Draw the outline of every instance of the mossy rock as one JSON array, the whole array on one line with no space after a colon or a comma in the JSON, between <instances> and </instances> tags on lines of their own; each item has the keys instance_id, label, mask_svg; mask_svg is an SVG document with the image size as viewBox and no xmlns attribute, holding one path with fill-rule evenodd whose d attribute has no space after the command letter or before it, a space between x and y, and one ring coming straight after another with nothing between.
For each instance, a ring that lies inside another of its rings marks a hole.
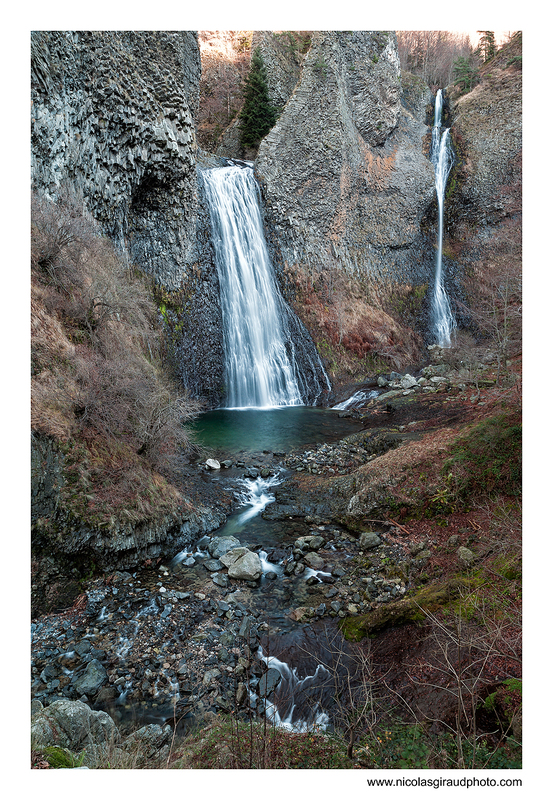
<instances>
[{"instance_id":1,"label":"mossy rock","mask_svg":"<svg viewBox=\"0 0 553 800\"><path fill-rule=\"evenodd\" d=\"M386 628L411 623L419 623L424 621L426 612L432 612L446 605L458 595L460 589L469 587L470 581L460 578L454 578L444 583L433 584L420 590L411 597L388 603L364 615L353 617L346 617L341 624L342 631L346 639L358 641L367 636L372 635Z\"/></svg>"},{"instance_id":2,"label":"mossy rock","mask_svg":"<svg viewBox=\"0 0 553 800\"><path fill-rule=\"evenodd\" d=\"M61 768L75 768L82 765L84 758L84 751L78 756L67 749L55 746L51 746L44 749L44 756L52 768L60 769Z\"/></svg>"}]
</instances>

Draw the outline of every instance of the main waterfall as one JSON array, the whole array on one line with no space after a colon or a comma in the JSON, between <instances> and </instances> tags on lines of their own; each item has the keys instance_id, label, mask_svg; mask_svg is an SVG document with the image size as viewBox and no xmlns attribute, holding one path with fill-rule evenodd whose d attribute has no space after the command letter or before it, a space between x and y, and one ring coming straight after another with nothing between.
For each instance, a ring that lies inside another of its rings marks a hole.
<instances>
[{"instance_id":1,"label":"main waterfall","mask_svg":"<svg viewBox=\"0 0 553 800\"><path fill-rule=\"evenodd\" d=\"M438 225L438 244L436 258L434 290L432 300L432 323L438 344L444 347L450 347L452 333L455 327L455 321L443 283L442 266L443 234L444 200L447 181L454 159L450 144L450 138L449 129L445 129L442 134L442 113L443 101L441 88L436 93L434 123L432 131L432 140L430 157L435 169L435 183L439 214Z\"/></svg>"},{"instance_id":2,"label":"main waterfall","mask_svg":"<svg viewBox=\"0 0 553 800\"><path fill-rule=\"evenodd\" d=\"M210 211L213 243L219 281L225 360L226 408L268 408L303 405L306 401L307 385L317 371L327 380L319 358L317 366L308 363L310 376L306 376L296 357L295 348L286 323L292 313L280 294L274 275L265 240L259 202L259 190L251 167L230 166L202 171L202 176ZM306 361L314 361L312 353Z\"/></svg>"}]
</instances>

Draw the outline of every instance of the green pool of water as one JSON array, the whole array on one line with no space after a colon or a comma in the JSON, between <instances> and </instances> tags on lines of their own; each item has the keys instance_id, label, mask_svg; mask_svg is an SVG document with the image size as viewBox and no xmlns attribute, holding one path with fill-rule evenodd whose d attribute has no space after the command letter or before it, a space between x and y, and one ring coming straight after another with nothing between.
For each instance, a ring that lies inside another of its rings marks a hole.
<instances>
[{"instance_id":1,"label":"green pool of water","mask_svg":"<svg viewBox=\"0 0 553 800\"><path fill-rule=\"evenodd\" d=\"M202 414L192 425L198 442L213 450L218 454L231 454L264 451L289 451L293 449L312 447L326 441L336 441L359 430L362 426L357 422L347 418L340 418L338 411L307 406L297 406L271 409L217 409Z\"/></svg>"}]
</instances>

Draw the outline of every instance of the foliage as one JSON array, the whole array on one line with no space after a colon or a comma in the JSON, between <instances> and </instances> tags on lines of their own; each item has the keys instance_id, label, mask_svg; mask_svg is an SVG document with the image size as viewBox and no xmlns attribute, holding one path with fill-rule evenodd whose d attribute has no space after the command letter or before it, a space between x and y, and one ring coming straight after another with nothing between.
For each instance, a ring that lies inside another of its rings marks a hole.
<instances>
[{"instance_id":1,"label":"foliage","mask_svg":"<svg viewBox=\"0 0 553 800\"><path fill-rule=\"evenodd\" d=\"M270 131L276 121L276 111L270 101L265 67L259 46L252 55L250 70L245 82L243 93L244 103L240 116L241 145L246 148L253 148L257 147L262 138Z\"/></svg>"},{"instance_id":2,"label":"foliage","mask_svg":"<svg viewBox=\"0 0 553 800\"><path fill-rule=\"evenodd\" d=\"M232 718L218 720L205 729L188 737L183 748L173 766L177 768L210 769L347 769L353 766L347 756L345 746L336 739L317 731L293 732L280 728L269 726L261 722L246 722L236 721Z\"/></svg>"},{"instance_id":3,"label":"foliage","mask_svg":"<svg viewBox=\"0 0 553 800\"><path fill-rule=\"evenodd\" d=\"M522 762L521 744L510 738L499 747L492 747L484 740L471 741L467 739L461 743L462 759L464 764L469 765L471 769L522 769ZM441 745L441 753L444 761L443 768L453 769L458 767L458 753L457 744L453 736L449 735L442 738Z\"/></svg>"},{"instance_id":4,"label":"foliage","mask_svg":"<svg viewBox=\"0 0 553 800\"><path fill-rule=\"evenodd\" d=\"M202 66L202 72L200 82L200 103L198 111L197 126L199 145L208 150L213 150L220 135L237 115L242 104L242 84L247 74L251 47L252 31L229 31L219 32L219 36L212 39L209 31L200 31L199 38Z\"/></svg>"},{"instance_id":5,"label":"foliage","mask_svg":"<svg viewBox=\"0 0 553 800\"><path fill-rule=\"evenodd\" d=\"M287 54L293 56L298 64L301 60L301 57L307 53L311 44L312 31L282 31L273 33L275 39Z\"/></svg>"},{"instance_id":6,"label":"foliage","mask_svg":"<svg viewBox=\"0 0 553 800\"><path fill-rule=\"evenodd\" d=\"M495 41L495 36L493 31L477 31L480 35L478 50L480 56L485 64L493 59L497 52L497 47Z\"/></svg>"},{"instance_id":7,"label":"foliage","mask_svg":"<svg viewBox=\"0 0 553 800\"><path fill-rule=\"evenodd\" d=\"M137 502L150 483L135 479L154 475L152 469L170 478L177 473L180 459L191 443L184 423L196 413L196 406L179 391L162 365L162 341L156 308L145 280L131 271L86 214L80 200L69 191L57 204L37 195L32 198L31 267L32 282L31 429L55 439L76 452L80 447L82 472L91 473L76 486L71 499L99 505L109 517L109 492L101 490L106 483L116 506L125 504L115 500L117 493L127 496L125 486L134 485ZM157 474L157 499L167 491L171 506L178 495Z\"/></svg>"},{"instance_id":8,"label":"foliage","mask_svg":"<svg viewBox=\"0 0 553 800\"><path fill-rule=\"evenodd\" d=\"M515 410L488 418L479 423L468 432L458 438L451 448L451 457L445 462L442 473L445 477L452 475L448 482L457 499L461 500L471 495L485 494L492 495L504 494L518 496L521 492L522 470L522 428L519 415Z\"/></svg>"},{"instance_id":9,"label":"foliage","mask_svg":"<svg viewBox=\"0 0 553 800\"><path fill-rule=\"evenodd\" d=\"M424 729L419 724L390 726L377 730L371 739L362 746L362 753L358 755L375 767L382 769L429 769L428 763L431 747L424 735Z\"/></svg>"},{"instance_id":10,"label":"foliage","mask_svg":"<svg viewBox=\"0 0 553 800\"><path fill-rule=\"evenodd\" d=\"M459 87L464 93L472 90L479 80L478 70L477 66L473 61L470 56L460 56L453 64L453 78L455 85Z\"/></svg>"},{"instance_id":11,"label":"foliage","mask_svg":"<svg viewBox=\"0 0 553 800\"><path fill-rule=\"evenodd\" d=\"M84 749L78 757L68 749L55 746L45 747L43 754L46 760L52 768L76 768L81 766L84 760L85 754Z\"/></svg>"},{"instance_id":12,"label":"foliage","mask_svg":"<svg viewBox=\"0 0 553 800\"><path fill-rule=\"evenodd\" d=\"M467 58L471 54L470 38L465 34L437 30L433 31L397 31L398 49L402 70L413 73L421 77L429 86L446 87L451 81L455 61L462 57Z\"/></svg>"}]
</instances>

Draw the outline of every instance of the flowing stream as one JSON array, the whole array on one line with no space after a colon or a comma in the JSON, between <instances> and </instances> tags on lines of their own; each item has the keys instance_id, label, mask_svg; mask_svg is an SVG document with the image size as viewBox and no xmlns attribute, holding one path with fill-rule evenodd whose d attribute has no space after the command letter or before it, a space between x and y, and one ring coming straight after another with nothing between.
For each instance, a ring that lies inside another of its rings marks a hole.
<instances>
[{"instance_id":1,"label":"flowing stream","mask_svg":"<svg viewBox=\"0 0 553 800\"><path fill-rule=\"evenodd\" d=\"M219 280L225 356L226 406L230 409L299 406L304 404L307 387L316 371L325 376L320 360L306 372L301 362L317 358L314 354L298 353L285 323L292 313L279 292L265 241L259 202L259 190L251 167L231 166L206 170L202 174L211 216L212 237ZM331 388L327 378L327 386L318 389Z\"/></svg>"},{"instance_id":2,"label":"flowing stream","mask_svg":"<svg viewBox=\"0 0 553 800\"><path fill-rule=\"evenodd\" d=\"M435 183L439 214L438 225L438 244L436 258L434 288L432 299L432 324L437 342L443 347L450 347L453 333L456 324L444 286L442 268L444 202L447 180L454 161L454 157L450 143L450 136L449 129L442 130L442 116L443 100L441 88L436 94L434 124L432 131L432 140L430 157L435 169Z\"/></svg>"}]
</instances>

